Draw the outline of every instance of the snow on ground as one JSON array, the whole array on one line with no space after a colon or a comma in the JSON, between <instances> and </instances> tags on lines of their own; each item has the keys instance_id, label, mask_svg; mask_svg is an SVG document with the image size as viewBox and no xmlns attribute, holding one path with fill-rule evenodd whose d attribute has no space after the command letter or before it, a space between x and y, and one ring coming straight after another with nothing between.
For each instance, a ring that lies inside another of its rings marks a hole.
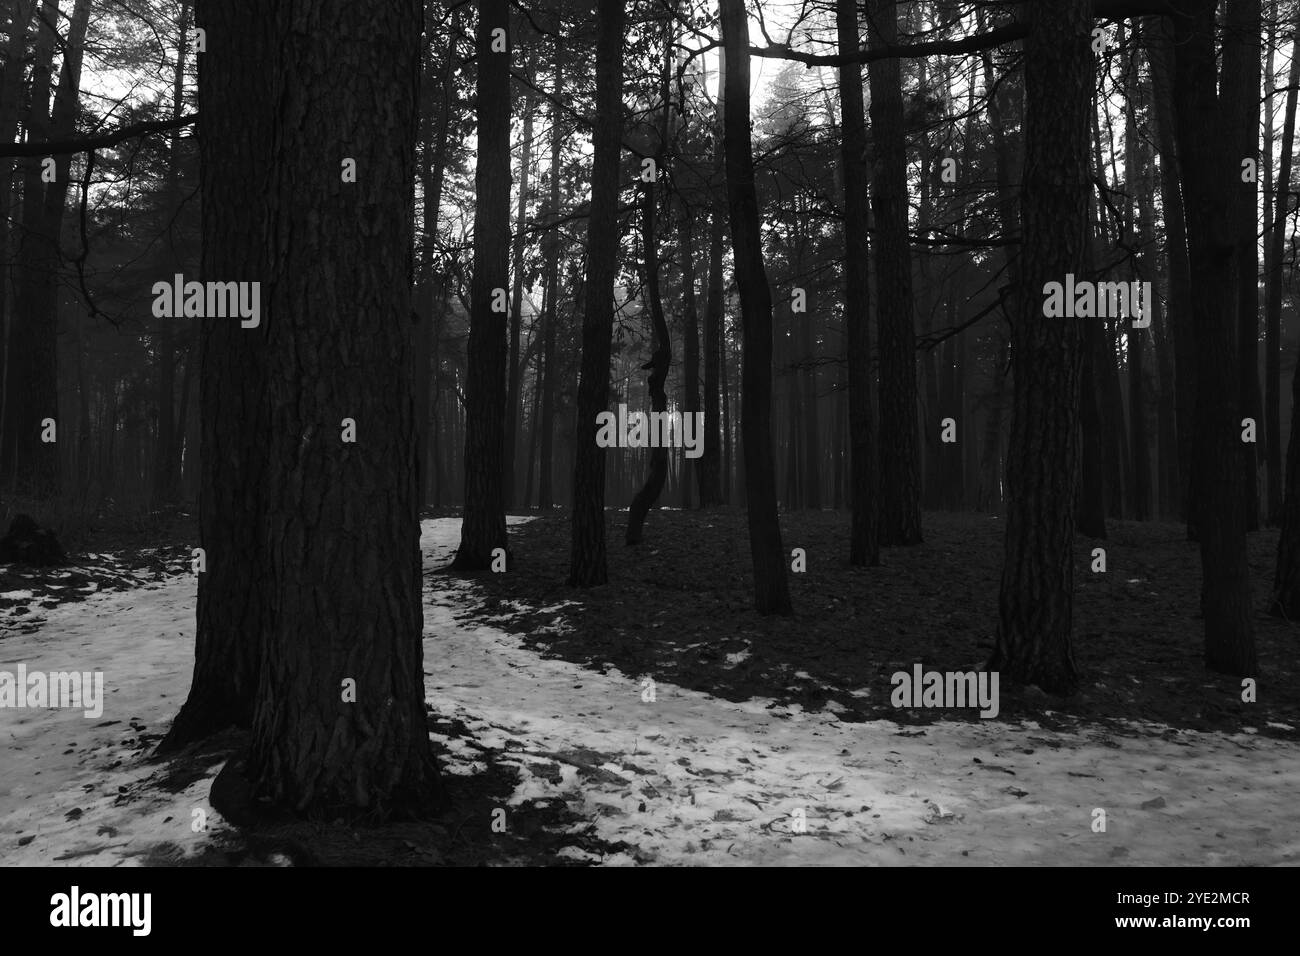
<instances>
[{"instance_id":1,"label":"snow on ground","mask_svg":"<svg viewBox=\"0 0 1300 956\"><path fill-rule=\"evenodd\" d=\"M1300 850L1300 810L1292 796L1300 778L1300 748L1290 742L1240 735L1225 737L1147 727L1145 737L1063 734L998 721L942 723L911 730L888 721L843 724L831 713L806 713L756 700L737 704L658 682L650 703L646 675L599 674L560 660L542 659L493 627L457 623L457 591L473 586L452 581L450 589L431 595L425 611L428 697L442 714L461 718L484 746L503 747L528 773L510 802L559 797L595 826L594 835L636 848L604 862L651 861L668 864L1211 864L1296 862ZM456 521L426 522L421 548L441 560L448 558L459 540ZM461 746L443 762L453 773L471 770L474 748ZM1092 832L1096 808L1106 810L1106 832Z\"/></svg>"},{"instance_id":2,"label":"snow on ground","mask_svg":"<svg viewBox=\"0 0 1300 956\"><path fill-rule=\"evenodd\" d=\"M1143 726L1135 738L1094 731L1067 735L1003 722L941 723L911 730L887 721L842 724L832 712L806 713L757 700L736 704L656 681L649 675L600 674L560 660L544 659L493 626L457 619L469 583L434 576L426 580L425 643L428 699L440 715L462 719L473 736L440 740L447 773L472 773L488 747L524 773L509 805L536 799L563 799L602 840L629 846L602 862L678 864L1262 864L1296 862L1300 848L1300 808L1292 798L1300 779L1300 747L1291 742L1242 734L1226 737ZM91 721L78 710L0 709L0 862L11 864L166 862L190 853L224 825L207 803L210 774L173 794L158 786L164 770L142 759L187 693L192 663L195 580L186 574L157 587L101 595L50 610L38 631L0 636L0 670L103 670L105 677L104 714ZM458 519L436 519L422 525L426 569L447 562L459 538ZM1106 832L1093 833L1094 809L1106 810ZM207 831L193 832L194 810L205 812Z\"/></svg>"},{"instance_id":3,"label":"snow on ground","mask_svg":"<svg viewBox=\"0 0 1300 956\"><path fill-rule=\"evenodd\" d=\"M43 625L31 633L5 635L0 623L0 670L14 673L21 662L30 671L103 671L103 713L87 719L82 709L0 709L0 863L11 865L48 865L58 863L94 865L168 861L189 853L208 836L194 830L194 810L201 810L209 834L224 826L206 799L211 780L221 765L210 767L210 775L173 794L155 786L164 769L143 759L174 716L188 691L193 661L195 578L183 575L160 586L106 593L45 610Z\"/></svg>"}]
</instances>

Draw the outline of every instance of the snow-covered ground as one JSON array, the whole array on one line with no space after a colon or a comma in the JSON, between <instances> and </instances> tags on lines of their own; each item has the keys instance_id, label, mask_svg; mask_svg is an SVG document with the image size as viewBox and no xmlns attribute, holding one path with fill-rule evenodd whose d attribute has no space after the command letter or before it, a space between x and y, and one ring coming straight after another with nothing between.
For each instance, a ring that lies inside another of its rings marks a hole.
<instances>
[{"instance_id":1,"label":"snow-covered ground","mask_svg":"<svg viewBox=\"0 0 1300 956\"><path fill-rule=\"evenodd\" d=\"M1096 732L1065 734L995 720L911 729L890 722L842 723L831 712L805 713L757 700L737 704L663 683L648 684L654 675L602 674L525 650L518 639L488 625L458 619L467 583L435 577L426 589L425 636L428 699L440 715L463 720L474 736L448 739L437 734L446 773L473 773L487 748L524 774L508 806L535 799L563 799L597 837L634 848L602 859L604 863L715 864L1276 864L1300 861L1300 745L1248 735L1218 736L1143 726L1135 737ZM0 860L8 864L165 862L191 852L224 825L206 801L210 775L172 793L157 786L163 768L144 763L140 733L161 734L187 692L192 662L194 578L185 576L156 587L98 596L50 611L39 631L0 638L0 670L103 670L105 677L104 715L92 721L71 710L0 709ZM438 518L422 526L426 568L447 562L459 538L459 520ZM1093 832L1097 809L1105 810L1106 832Z\"/></svg>"}]
</instances>

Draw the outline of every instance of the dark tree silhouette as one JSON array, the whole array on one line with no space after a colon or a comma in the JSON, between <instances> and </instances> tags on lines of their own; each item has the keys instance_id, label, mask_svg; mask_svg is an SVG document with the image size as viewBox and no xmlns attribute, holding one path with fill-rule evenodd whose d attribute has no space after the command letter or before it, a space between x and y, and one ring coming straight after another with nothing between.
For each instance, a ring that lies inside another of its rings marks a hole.
<instances>
[{"instance_id":1,"label":"dark tree silhouette","mask_svg":"<svg viewBox=\"0 0 1300 956\"><path fill-rule=\"evenodd\" d=\"M605 449L596 446L597 414L607 410L614 288L617 267L619 174L623 118L622 95L623 67L622 63L624 8L621 0L597 0L596 96L597 116L593 140L594 158L585 279L586 296L583 329L582 363L578 394L569 585L586 587L607 582L604 510Z\"/></svg>"},{"instance_id":2,"label":"dark tree silhouette","mask_svg":"<svg viewBox=\"0 0 1300 956\"><path fill-rule=\"evenodd\" d=\"M748 29L743 0L720 0L725 66L726 101L724 146L727 188L736 279L739 292L743 330L742 415L743 450L748 521L757 608L763 614L790 614L791 608L784 551L778 517L771 429L772 353L772 302L763 260L750 131L750 82Z\"/></svg>"},{"instance_id":3,"label":"dark tree silhouette","mask_svg":"<svg viewBox=\"0 0 1300 956\"><path fill-rule=\"evenodd\" d=\"M465 455L465 496L461 542L452 565L455 571L478 571L490 568L494 551L507 549L503 480L505 420L507 337L506 293L508 282L510 215L510 56L508 39L505 53L499 49L501 35L509 38L509 6L507 0L480 0L476 52L478 68L477 105L477 163L475 181L474 263L470 299L470 329L467 356Z\"/></svg>"},{"instance_id":4,"label":"dark tree silhouette","mask_svg":"<svg viewBox=\"0 0 1300 956\"><path fill-rule=\"evenodd\" d=\"M1012 680L1036 684L1051 693L1070 693L1078 680L1071 647L1074 513L1079 447L1078 426L1083 320L1044 318L1041 291L1045 283L1082 273L1091 183L1089 164L1089 120L1093 71L1091 0L1067 0L1047 8L1039 3L1027 6L1029 30L1025 46L1025 156L1022 193L1021 291L1012 325L1014 399L1010 447L1008 451L1006 536L996 644L989 668L1006 672Z\"/></svg>"},{"instance_id":5,"label":"dark tree silhouette","mask_svg":"<svg viewBox=\"0 0 1300 956\"><path fill-rule=\"evenodd\" d=\"M880 372L880 447L889 451L880 457L879 535L883 545L909 545L921 543L920 470L917 442L917 383L909 227L909 204L907 180L908 151L905 137L900 60L880 59L870 63L871 117L875 157L871 196L876 228L876 261ZM870 17L873 37L881 45L893 45L897 39L898 0L872 0Z\"/></svg>"},{"instance_id":6,"label":"dark tree silhouette","mask_svg":"<svg viewBox=\"0 0 1300 956\"><path fill-rule=\"evenodd\" d=\"M1247 501L1241 446L1241 376L1237 358L1236 285L1238 278L1238 201L1229 191L1233 182L1240 182L1240 167L1224 117L1230 105L1220 99L1216 86L1215 0L1182 0L1173 21L1175 127L1186 215L1197 360L1196 409L1193 450L1194 524L1203 560L1201 608L1204 619L1206 666L1225 673L1254 676L1256 666L1246 542Z\"/></svg>"},{"instance_id":7,"label":"dark tree silhouette","mask_svg":"<svg viewBox=\"0 0 1300 956\"><path fill-rule=\"evenodd\" d=\"M844 202L845 281L851 457L850 506L852 510L850 537L850 564L879 565L879 467L875 447L873 387L870 365L870 330L868 310L868 176L864 101L860 66L853 62L840 67L841 155ZM859 47L859 30L855 0L837 0L837 28L839 49L845 51Z\"/></svg>"},{"instance_id":8,"label":"dark tree silhouette","mask_svg":"<svg viewBox=\"0 0 1300 956\"><path fill-rule=\"evenodd\" d=\"M279 125L262 161L247 157L266 193L267 229L294 241L271 240L266 283L268 431L245 437L268 445L260 548L266 553L271 596L246 769L253 797L299 814L325 818L423 815L432 809L441 792L425 721L417 446L414 403L410 273L413 227L405 211L414 184L422 4L416 0L377 0L362 7L346 0L316 0L259 14L275 31L274 88L285 91L272 107ZM210 46L208 55L248 60L238 31ZM484 0L483 29L506 23L506 0ZM356 182L342 182L334 156L355 159ZM508 56L480 46L481 69Z\"/></svg>"}]
</instances>

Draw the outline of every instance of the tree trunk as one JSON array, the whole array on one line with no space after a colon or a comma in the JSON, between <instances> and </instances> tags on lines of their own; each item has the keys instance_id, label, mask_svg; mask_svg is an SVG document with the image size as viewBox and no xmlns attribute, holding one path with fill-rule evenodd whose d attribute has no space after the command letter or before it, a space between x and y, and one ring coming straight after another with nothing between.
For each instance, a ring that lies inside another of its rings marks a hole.
<instances>
[{"instance_id":1,"label":"tree trunk","mask_svg":"<svg viewBox=\"0 0 1300 956\"><path fill-rule=\"evenodd\" d=\"M257 327L245 328L231 318L200 318L199 420L200 424L199 526L206 567L198 576L195 665L188 697L158 751L172 752L232 725L246 728L251 725L263 646L273 625L273 586L267 535L268 441L271 432L266 377L271 365L267 344L269 316L263 315ZM261 281L272 277L268 242L250 242L269 221L269 196L260 177L249 172L277 133L278 118L267 107L266 89L273 88L280 43L270 16L254 16L251 8L197 5L196 25L206 30L210 51L198 57L198 84L201 218L203 233L201 272L204 281Z\"/></svg>"},{"instance_id":2,"label":"tree trunk","mask_svg":"<svg viewBox=\"0 0 1300 956\"><path fill-rule=\"evenodd\" d=\"M1192 313L1192 289L1185 215L1185 197L1180 189L1181 175L1173 106L1173 50L1169 24L1164 18L1149 18L1142 31L1148 39L1148 54L1153 84L1153 102L1161 175L1161 202L1164 220L1169 292L1169 328L1174 348L1175 413L1178 443L1178 475L1176 510L1188 523L1189 538L1195 536L1194 485L1195 475L1191 460L1196 397L1197 351Z\"/></svg>"},{"instance_id":3,"label":"tree trunk","mask_svg":"<svg viewBox=\"0 0 1300 956\"><path fill-rule=\"evenodd\" d=\"M1240 181L1240 170L1224 111L1243 105L1220 103L1216 91L1215 0L1183 0L1174 21L1174 112L1186 214L1198 369L1193 457L1195 465L1195 524L1202 557L1202 610L1205 626L1205 662L1210 669L1239 676L1254 676L1256 667L1246 542L1246 501L1240 444L1242 408L1236 347L1235 294L1239 276L1237 230L1239 204L1225 185ZM1253 97L1249 108L1258 108Z\"/></svg>"},{"instance_id":4,"label":"tree trunk","mask_svg":"<svg viewBox=\"0 0 1300 956\"><path fill-rule=\"evenodd\" d=\"M704 325L704 446L699 462L701 507L713 507L723 503L722 472L724 434L720 410L719 383L723 358L724 288L723 261L725 230L725 196L723 134L725 53L719 49L719 68L716 110L713 127L713 174L710 184L710 224L708 260L708 281Z\"/></svg>"},{"instance_id":5,"label":"tree trunk","mask_svg":"<svg viewBox=\"0 0 1300 956\"><path fill-rule=\"evenodd\" d=\"M1021 177L1021 156L1013 147L1006 128L1021 118L1023 107L1020 84L1016 74L1005 75L995 84L992 56L986 51L982 63L986 84L990 87L996 86L996 91L989 101L989 119L993 132L999 225L1005 237L1018 239L1020 226L1019 199L1016 187ZM1000 324L993 333L994 352L992 405L986 425L981 481L988 496L987 509L996 515L1002 512L1004 503L1002 459L1003 425L1008 387L1008 343ZM1006 289L1003 311L1009 325L1014 322L1021 293L1019 255L1008 245L1004 254Z\"/></svg>"},{"instance_id":6,"label":"tree trunk","mask_svg":"<svg viewBox=\"0 0 1300 956\"><path fill-rule=\"evenodd\" d=\"M0 269L0 483L9 472L3 465L7 460L9 418L6 409L11 351L8 347L10 304L12 290L10 262L10 232L9 221L13 181L14 159L0 156L0 262L7 265ZM12 143L16 136L23 90L25 54L29 26L38 0L15 0L12 6L3 70L0 74L0 143Z\"/></svg>"},{"instance_id":7,"label":"tree trunk","mask_svg":"<svg viewBox=\"0 0 1300 956\"><path fill-rule=\"evenodd\" d=\"M507 507L515 507L515 467L517 444L517 429L520 395L520 346L524 276L524 254L527 243L526 233L528 198L532 152L534 101L531 96L525 95L523 138L521 149L518 208L516 221L515 244L512 268L512 293L508 371L509 375L503 477L505 484L504 499Z\"/></svg>"},{"instance_id":8,"label":"tree trunk","mask_svg":"<svg viewBox=\"0 0 1300 956\"><path fill-rule=\"evenodd\" d=\"M175 339L173 325L175 318L160 319L157 394L158 413L157 446L155 452L154 497L157 504L169 504L176 498L179 469L178 443L176 436L175 397ZM183 97L190 10L188 0L182 0L178 22L179 45L173 72L172 105L172 119L178 119L183 113ZM180 131L176 128L169 137L167 180L168 203L172 210L178 209L182 200L180 185Z\"/></svg>"},{"instance_id":9,"label":"tree trunk","mask_svg":"<svg viewBox=\"0 0 1300 956\"><path fill-rule=\"evenodd\" d=\"M608 408L613 309L619 239L618 219L619 175L623 121L623 38L625 14L622 0L596 0L596 123L593 138L594 155L585 275L582 358L577 401L569 586L587 587L607 583L604 506L605 490L605 449L597 445L597 416Z\"/></svg>"},{"instance_id":10,"label":"tree trunk","mask_svg":"<svg viewBox=\"0 0 1300 956\"><path fill-rule=\"evenodd\" d=\"M1025 159L1022 196L1022 291L1012 329L1015 370L1013 417L1007 468L1008 507L996 646L989 668L1006 672L1013 681L1035 684L1051 694L1072 693L1078 680L1071 645L1074 515L1082 348L1080 320L1045 320L1041 292L1045 284L1082 271L1090 189L1089 122L1093 77L1091 0L1066 0L1046 10L1039 4L1027 5L1029 31L1025 46Z\"/></svg>"},{"instance_id":11,"label":"tree trunk","mask_svg":"<svg viewBox=\"0 0 1300 956\"><path fill-rule=\"evenodd\" d=\"M1258 283L1258 187L1255 176L1243 176L1242 165L1248 160L1258 166L1259 148L1259 95L1261 75L1261 0L1227 0L1223 40L1221 88L1219 94L1224 105L1225 133L1234 145L1235 177L1231 182L1233 228L1237 244L1236 300L1238 359L1242 416L1254 419L1258 435L1264 428L1259 390L1258 353L1259 302ZM1253 531L1259 528L1258 470L1260 446L1258 442L1240 442L1246 531Z\"/></svg>"},{"instance_id":12,"label":"tree trunk","mask_svg":"<svg viewBox=\"0 0 1300 956\"><path fill-rule=\"evenodd\" d=\"M852 461L849 493L852 512L850 538L850 565L879 565L880 475L875 442L873 383L871 378L868 271L868 179L866 134L861 72L856 62L839 68L841 120L841 162L844 188L845 298L848 361L850 437ZM837 41L840 50L857 49L860 41L855 0L836 0Z\"/></svg>"},{"instance_id":13,"label":"tree trunk","mask_svg":"<svg viewBox=\"0 0 1300 956\"><path fill-rule=\"evenodd\" d=\"M1282 447L1280 408L1280 321L1282 306L1282 264L1286 241L1286 220L1290 203L1298 88L1300 88L1300 56L1293 55L1288 73L1279 171L1271 206L1266 201L1266 212L1270 214L1265 238L1266 312L1266 439L1268 454L1269 522L1275 525L1283 520L1281 463ZM1300 40L1300 8L1297 8L1296 26L1293 35L1293 51ZM1290 453L1288 448L1287 491L1289 497L1291 477Z\"/></svg>"},{"instance_id":14,"label":"tree trunk","mask_svg":"<svg viewBox=\"0 0 1300 956\"><path fill-rule=\"evenodd\" d=\"M763 258L750 133L750 71L747 15L743 0L719 0L726 68L725 165L735 270L740 299L743 331L742 419L748 523L754 575L755 605L760 614L792 614L777 505L771 429L772 379L772 304Z\"/></svg>"},{"instance_id":15,"label":"tree trunk","mask_svg":"<svg viewBox=\"0 0 1300 956\"><path fill-rule=\"evenodd\" d=\"M59 263L58 236L47 233L47 183L42 181L43 158L30 156L21 162L23 204L16 252L14 309L9 318L5 407L4 446L0 451L0 474L11 480L14 494L51 497L59 493L57 444L41 441L45 419L58 420L56 360L56 269ZM58 12L58 0L45 0L37 21L26 133L29 141L49 140L53 124L49 113ZM49 184L49 193L61 200L66 193L70 156L56 157L55 181ZM81 51L80 42L72 51L79 75ZM69 90L75 101L77 85Z\"/></svg>"},{"instance_id":16,"label":"tree trunk","mask_svg":"<svg viewBox=\"0 0 1300 956\"><path fill-rule=\"evenodd\" d=\"M546 307L542 327L543 348L540 426L540 450L538 504L541 511L549 510L553 503L553 447L555 379L555 334L558 321L560 235L558 226L553 226L548 233L544 267ZM560 214L560 163L563 132L561 108L564 78L560 50L557 42L551 127L550 199L549 210L552 223L558 222Z\"/></svg>"},{"instance_id":17,"label":"tree trunk","mask_svg":"<svg viewBox=\"0 0 1300 956\"><path fill-rule=\"evenodd\" d=\"M488 570L496 548L508 552L503 493L503 452L505 425L507 326L506 312L495 310L494 303L503 303L508 281L510 214L510 133L509 52L493 52L493 30L510 31L508 0L479 0L479 18L476 46L478 68L476 198L474 234L474 254L466 376L465 492L461 542L451 568L456 571Z\"/></svg>"},{"instance_id":18,"label":"tree trunk","mask_svg":"<svg viewBox=\"0 0 1300 956\"><path fill-rule=\"evenodd\" d=\"M1097 356L1101 347L1101 327L1091 320L1084 328L1084 353L1080 392L1081 462L1081 481L1076 519L1077 532L1085 536L1100 540L1107 539L1105 499L1105 457L1099 408L1099 398L1096 379Z\"/></svg>"},{"instance_id":19,"label":"tree trunk","mask_svg":"<svg viewBox=\"0 0 1300 956\"><path fill-rule=\"evenodd\" d=\"M651 182L643 185L642 214L642 239L645 288L654 332L655 348L649 361L642 366L642 370L649 370L648 387L653 412L667 412L667 397L665 385L671 361L671 345L660 292L660 270L657 244L655 183ZM631 545L640 544L645 516L656 503L662 491L668 470L668 449L662 440L649 450L649 472L645 482L630 504L625 543Z\"/></svg>"},{"instance_id":20,"label":"tree trunk","mask_svg":"<svg viewBox=\"0 0 1300 956\"><path fill-rule=\"evenodd\" d=\"M815 337L811 317L806 317L800 325L799 350L805 362L803 418L801 433L804 456L804 506L818 512L822 509L822 470L817 380L817 358L814 348Z\"/></svg>"},{"instance_id":21,"label":"tree trunk","mask_svg":"<svg viewBox=\"0 0 1300 956\"><path fill-rule=\"evenodd\" d=\"M699 318L697 309L693 209L683 201L679 229L682 268L683 324L684 345L683 349L685 402L683 414L692 414L701 409L700 382L700 369ZM701 459L697 458L686 467L694 477L699 491L701 506L705 504L706 482ZM683 505L689 507L689 476L683 473Z\"/></svg>"},{"instance_id":22,"label":"tree trunk","mask_svg":"<svg viewBox=\"0 0 1300 956\"><path fill-rule=\"evenodd\" d=\"M1131 81L1125 100L1125 178L1128 197L1125 207L1127 237L1133 240L1132 247L1140 250L1134 255L1132 278L1138 281L1154 278L1145 252L1152 237L1148 222L1141 213L1144 190L1148 184L1143 180L1142 171L1148 168L1140 154L1140 137L1136 117L1136 101L1141 94L1137 57L1135 52L1130 57ZM1146 331L1127 321L1126 326L1128 349L1128 365L1133 502L1133 517L1140 522L1151 518L1151 477L1145 403L1144 358ZM1132 35L1135 48L1140 36L1139 28L1135 26ZM1153 300L1144 303L1149 319L1154 306Z\"/></svg>"},{"instance_id":23,"label":"tree trunk","mask_svg":"<svg viewBox=\"0 0 1300 956\"><path fill-rule=\"evenodd\" d=\"M422 6L414 0L378 0L362 8L345 0L318 0L305 8L263 14L276 42L273 70L290 112L275 111L276 131L263 168L246 156L242 165L265 190L267 231L283 230L267 250L266 402L270 410L267 432L251 437L268 445L262 536L272 595L247 763L252 798L315 819L422 815L432 810L441 790L425 723L417 450L415 439L410 277L411 225L406 213L413 185ZM209 30L209 59L231 57L245 70L252 57L242 36ZM337 166L315 162L321 154L356 158L357 183L342 184ZM506 0L484 0L482 23L506 23ZM485 43L480 49L480 83L494 72L491 57ZM344 418L355 421L354 441L338 431ZM387 38L383 44L356 42L372 32ZM240 120L217 108L217 120ZM218 191L211 201L234 204Z\"/></svg>"},{"instance_id":24,"label":"tree trunk","mask_svg":"<svg viewBox=\"0 0 1300 956\"><path fill-rule=\"evenodd\" d=\"M882 545L910 545L922 542L916 415L917 403L907 177L907 146L904 134L900 60L880 59L870 63L871 117L875 156L871 201L875 219L880 381L880 447L889 451L880 456L879 538ZM874 41L882 46L897 42L897 0L871 0Z\"/></svg>"}]
</instances>

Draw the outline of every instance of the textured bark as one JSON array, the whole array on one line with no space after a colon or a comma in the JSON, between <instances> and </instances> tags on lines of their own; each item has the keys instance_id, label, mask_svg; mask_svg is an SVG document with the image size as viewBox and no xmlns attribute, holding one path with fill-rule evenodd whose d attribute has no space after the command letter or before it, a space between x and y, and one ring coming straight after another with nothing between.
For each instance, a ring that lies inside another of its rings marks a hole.
<instances>
[{"instance_id":1,"label":"textured bark","mask_svg":"<svg viewBox=\"0 0 1300 956\"><path fill-rule=\"evenodd\" d=\"M772 438L772 304L763 258L750 133L750 64L747 20L743 0L720 0L723 42L726 56L725 166L736 280L739 291L743 329L742 408L743 452L748 523L754 579L756 609L762 614L791 614L786 561L778 518Z\"/></svg>"},{"instance_id":2,"label":"textured bark","mask_svg":"<svg viewBox=\"0 0 1300 956\"><path fill-rule=\"evenodd\" d=\"M231 725L250 726L261 651L272 626L270 556L265 544L266 474L270 426L265 381L269 363L266 337L271 318L264 314L258 327L245 329L229 318L200 318L200 435L199 544L206 554L206 570L199 575L194 669L189 695L159 750L169 753ZM197 5L196 25L206 30L210 52L198 58L198 84L201 216L203 225L202 278L206 281L268 281L271 247L265 233L268 197L260 176L250 175L250 167L275 134L276 118L266 106L268 89L278 88L273 69L279 44L272 23L257 2ZM269 288L262 286L263 313Z\"/></svg>"},{"instance_id":3,"label":"textured bark","mask_svg":"<svg viewBox=\"0 0 1300 956\"><path fill-rule=\"evenodd\" d=\"M1238 278L1237 203L1225 183L1240 182L1240 169L1223 111L1231 105L1219 101L1216 89L1214 0L1183 0L1173 21L1175 125L1187 220L1189 263L1192 279L1192 309L1197 347L1197 386L1193 457L1195 469L1195 526L1202 558L1201 608L1205 626L1205 662L1210 669L1235 675L1254 676L1256 667L1246 541L1246 498L1240 446L1242 408L1235 322L1236 286Z\"/></svg>"},{"instance_id":4,"label":"textured bark","mask_svg":"<svg viewBox=\"0 0 1300 956\"><path fill-rule=\"evenodd\" d=\"M492 32L496 29L510 30L508 0L480 0L476 48L478 67L477 106L477 149L473 272L470 297L470 328L467 352L465 463L465 491L461 542L451 568L458 571L488 570L496 548L508 550L503 494L507 337L507 315L493 310L493 300L508 287L510 207L510 143L509 52L492 52Z\"/></svg>"},{"instance_id":5,"label":"textured bark","mask_svg":"<svg viewBox=\"0 0 1300 956\"><path fill-rule=\"evenodd\" d=\"M850 502L852 511L850 535L850 565L879 565L880 476L875 441L873 386L871 375L868 279L868 178L865 117L860 66L850 63L839 68L841 121L841 164L843 171L845 260L844 264L849 388L849 419L851 454ZM856 49L860 43L855 0L836 0L837 42L841 50Z\"/></svg>"},{"instance_id":6,"label":"textured bark","mask_svg":"<svg viewBox=\"0 0 1300 956\"><path fill-rule=\"evenodd\" d=\"M246 769L253 798L307 817L380 818L428 813L441 793L425 716L410 278L412 235L407 209L415 172L421 5L417 0L378 0L361 8L345 0L320 0L259 15L272 23L276 129L263 166L251 163L265 189L267 257L264 279L267 432L254 437L268 446L260 547L266 553L272 596ZM209 58L250 59L244 38L209 33ZM356 158L357 183L342 183L335 162L320 162L320 155ZM482 23L505 23L506 0L484 0ZM355 419L356 442L341 442L340 421ZM480 80L493 69L483 47ZM355 681L355 701L343 690L347 681Z\"/></svg>"},{"instance_id":7,"label":"textured bark","mask_svg":"<svg viewBox=\"0 0 1300 956\"><path fill-rule=\"evenodd\" d=\"M1013 417L1007 467L1007 524L995 651L989 665L1015 681L1035 684L1052 694L1072 693L1078 680L1071 645L1074 526L1082 331L1080 319L1047 320L1043 315L1041 291L1045 283L1083 272L1090 186L1088 147L1093 70L1091 0L1066 0L1047 9L1038 4L1028 6L1029 30L1025 48L1025 162L1022 198L1022 291L1011 333L1015 370Z\"/></svg>"},{"instance_id":8,"label":"textured bark","mask_svg":"<svg viewBox=\"0 0 1300 956\"><path fill-rule=\"evenodd\" d=\"M596 444L598 413L608 410L610 362L614 296L619 240L618 222L619 170L623 121L623 32L625 13L621 0L598 0L596 11L596 124L593 137L594 153L587 248L581 370L578 388L569 585L585 587L607 583L604 501L605 497L605 450Z\"/></svg>"},{"instance_id":9,"label":"textured bark","mask_svg":"<svg viewBox=\"0 0 1300 956\"><path fill-rule=\"evenodd\" d=\"M907 146L904 134L900 60L883 58L870 63L871 115L875 159L871 198L876 232L876 261L880 380L880 448L889 450L880 456L879 537L882 545L908 545L921 543L920 483L916 417L917 399L915 341L909 238L907 172ZM871 38L879 45L894 45L897 35L898 0L870 0Z\"/></svg>"}]
</instances>

